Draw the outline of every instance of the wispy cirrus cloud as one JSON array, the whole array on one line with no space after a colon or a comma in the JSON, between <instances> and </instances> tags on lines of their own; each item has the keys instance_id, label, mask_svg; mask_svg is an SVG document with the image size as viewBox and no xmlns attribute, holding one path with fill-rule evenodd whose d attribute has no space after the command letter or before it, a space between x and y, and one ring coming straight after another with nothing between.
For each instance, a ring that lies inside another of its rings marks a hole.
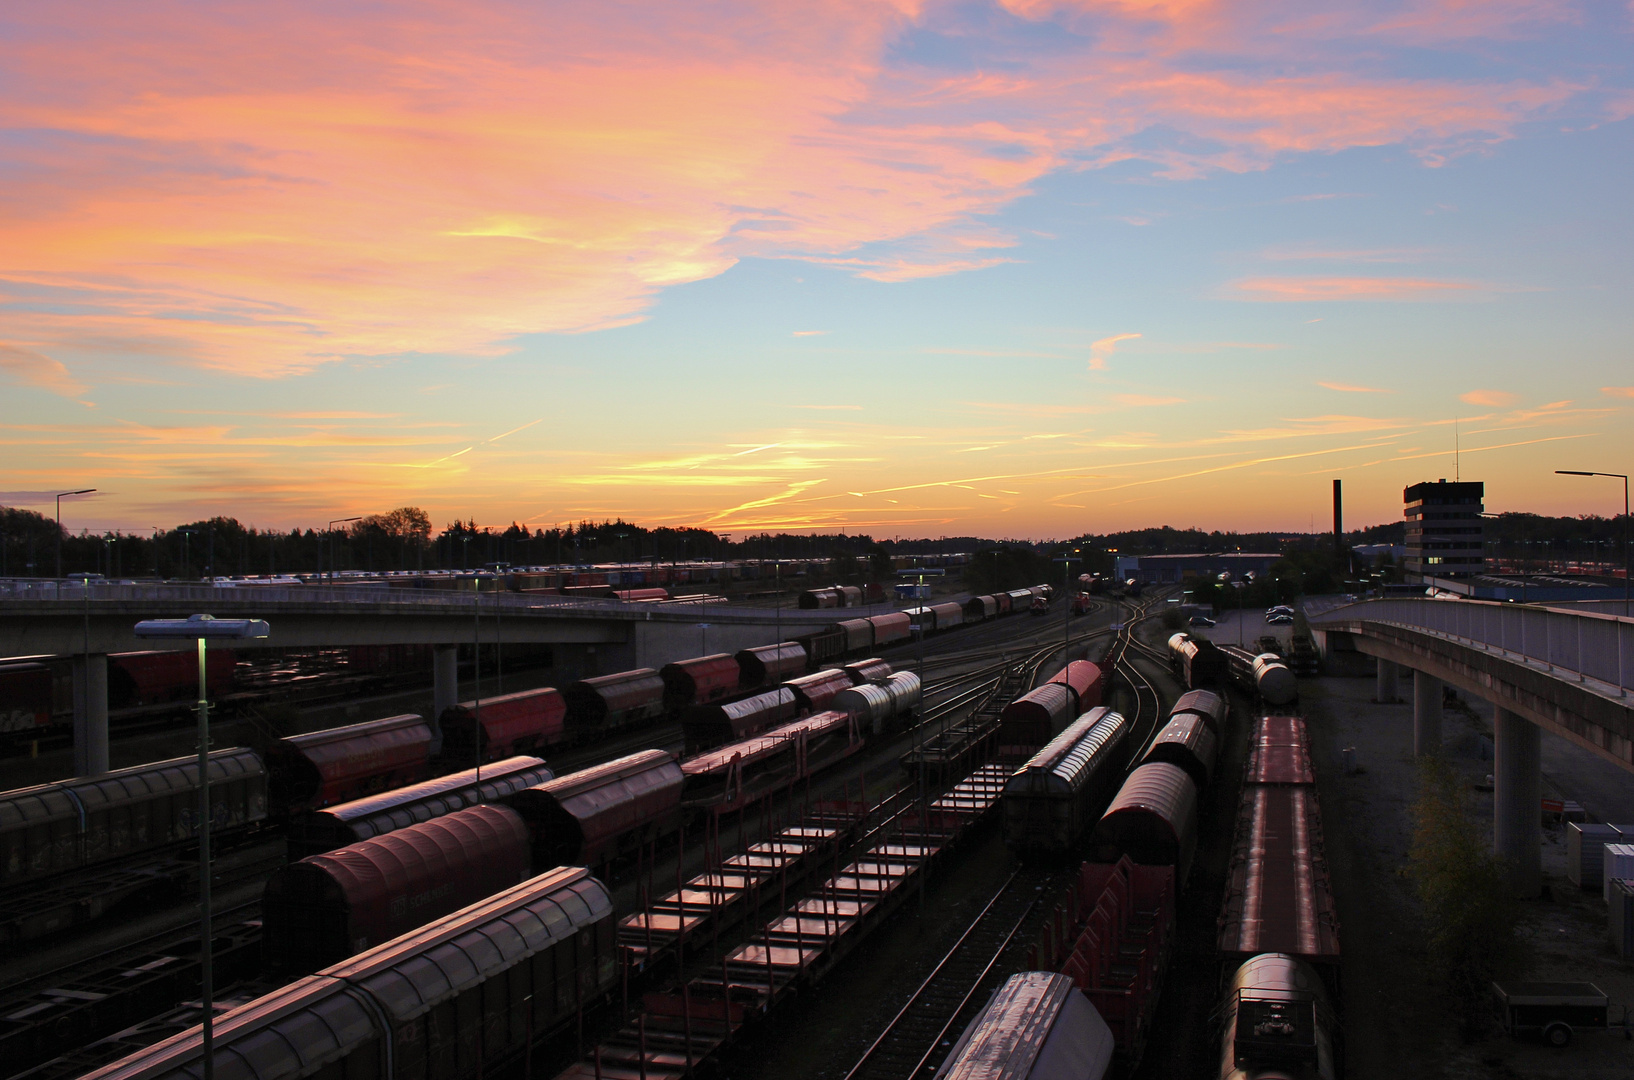
<instances>
[{"instance_id":1,"label":"wispy cirrus cloud","mask_svg":"<svg viewBox=\"0 0 1634 1080\"><path fill-rule=\"evenodd\" d=\"M1300 277L1254 277L1235 280L1226 285L1223 291L1226 298L1264 302L1422 301L1441 301L1476 296L1487 288L1470 283L1423 278L1340 276L1304 276Z\"/></svg>"},{"instance_id":2,"label":"wispy cirrus cloud","mask_svg":"<svg viewBox=\"0 0 1634 1080\"><path fill-rule=\"evenodd\" d=\"M1339 392L1352 393L1386 394L1396 392L1388 389L1362 386L1340 382L1326 381L1320 381L1316 384L1323 388Z\"/></svg>"},{"instance_id":3,"label":"wispy cirrus cloud","mask_svg":"<svg viewBox=\"0 0 1634 1080\"><path fill-rule=\"evenodd\" d=\"M1108 359L1112 356L1119 344L1125 341L1136 340L1143 336L1139 333L1123 333L1099 339L1091 344L1088 365L1089 370L1106 370Z\"/></svg>"},{"instance_id":4,"label":"wispy cirrus cloud","mask_svg":"<svg viewBox=\"0 0 1634 1080\"><path fill-rule=\"evenodd\" d=\"M594 331L640 320L661 289L718 275L745 257L805 259L888 283L1001 266L1013 241L991 218L1056 171L1137 162L1172 179L1263 168L1288 156L1400 144L1430 163L1510 137L1521 125L1573 106L1591 121L1622 107L1584 77L1390 75L1375 51L1407 45L1466 50L1520 37L1554 17L1511 5L1399 3L1388 14L1320 12L1287 2L1246 9L1209 3L1012 1L996 12L943 1L836 0L789 10L754 3L542 9L497 1L392 0L360 10L301 0L239 11L163 0L136 9L108 0L13 7L0 40L0 124L10 129L6 205L0 211L0 282L10 331L34 353L68 363L95 356L129 367L178 362L261 376L288 375L348 357L436 353L497 355L521 334ZM1239 283L1241 299L1401 299L1451 295L1462 284L1320 278L1315 281ZM960 64L914 63L906 44L935 36L966 42L970 56ZM72 394L73 378L29 360L38 383Z\"/></svg>"},{"instance_id":5,"label":"wispy cirrus cloud","mask_svg":"<svg viewBox=\"0 0 1634 1080\"><path fill-rule=\"evenodd\" d=\"M1519 396L1510 392L1491 389L1475 389L1459 395L1459 399L1467 403L1485 407L1503 407L1511 405L1519 401Z\"/></svg>"},{"instance_id":6,"label":"wispy cirrus cloud","mask_svg":"<svg viewBox=\"0 0 1634 1080\"><path fill-rule=\"evenodd\" d=\"M39 352L0 342L0 369L19 382L46 390L67 397L78 398L89 389L73 377L62 363Z\"/></svg>"}]
</instances>

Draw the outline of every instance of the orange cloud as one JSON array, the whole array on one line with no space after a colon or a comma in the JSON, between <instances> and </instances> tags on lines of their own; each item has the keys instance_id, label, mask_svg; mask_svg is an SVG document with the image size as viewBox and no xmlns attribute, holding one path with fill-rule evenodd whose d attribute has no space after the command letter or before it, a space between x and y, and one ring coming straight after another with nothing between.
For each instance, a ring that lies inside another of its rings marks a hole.
<instances>
[{"instance_id":1,"label":"orange cloud","mask_svg":"<svg viewBox=\"0 0 1634 1080\"><path fill-rule=\"evenodd\" d=\"M1579 94L1577 85L1378 76L1375 63L1308 55L1308 43L1358 30L1357 15L1338 30L1291 4L1285 13L1244 13L1210 2L1013 3L1016 18L1059 22L1059 49L1033 50L975 33L967 10L951 3L837 0L821 5L555 9L405 0L353 10L301 1L231 11L160 0L139 9L105 0L71 0L10 11L0 57L10 88L0 99L0 124L20 134L8 143L7 201L0 208L0 299L8 304L8 332L31 352L69 365L84 357L189 363L266 377L298 372L344 357L426 353L497 354L521 334L607 329L637 320L664 287L718 275L744 257L808 259L887 283L996 266L1012 240L987 219L1059 169L1143 159L1170 177L1262 168L1282 155L1401 143L1430 161L1501 138ZM1398 298L1469 288L1451 283L1353 284L1377 279L1320 279L1300 285L1239 284L1249 299ZM899 62L893 47L917 31L978 39L990 52L963 70ZM1517 8L1486 21L1434 6L1423 25L1519 26ZM1096 34L1070 34L1082 18L1096 20ZM1204 40L1217 62L1184 52Z\"/></svg>"},{"instance_id":2,"label":"orange cloud","mask_svg":"<svg viewBox=\"0 0 1634 1080\"><path fill-rule=\"evenodd\" d=\"M1460 400L1470 404L1488 407L1501 407L1513 404L1519 400L1519 395L1504 391L1483 389L1476 389L1460 395Z\"/></svg>"},{"instance_id":3,"label":"orange cloud","mask_svg":"<svg viewBox=\"0 0 1634 1080\"><path fill-rule=\"evenodd\" d=\"M1260 277L1236 280L1227 286L1227 295L1235 299L1276 302L1390 301L1444 300L1468 294L1477 287L1466 283L1416 278L1358 277Z\"/></svg>"},{"instance_id":4,"label":"orange cloud","mask_svg":"<svg viewBox=\"0 0 1634 1080\"><path fill-rule=\"evenodd\" d=\"M1600 388L1600 392L1609 396L1634 398L1634 386L1626 387L1613 387L1609 386Z\"/></svg>"},{"instance_id":5,"label":"orange cloud","mask_svg":"<svg viewBox=\"0 0 1634 1080\"><path fill-rule=\"evenodd\" d=\"M20 382L47 390L68 397L78 397L86 392L87 388L72 376L64 365L48 356L16 346L0 343L0 368Z\"/></svg>"},{"instance_id":6,"label":"orange cloud","mask_svg":"<svg viewBox=\"0 0 1634 1080\"><path fill-rule=\"evenodd\" d=\"M1338 382L1320 381L1316 384L1323 388L1339 392L1354 393L1395 393L1391 390L1354 385Z\"/></svg>"},{"instance_id":7,"label":"orange cloud","mask_svg":"<svg viewBox=\"0 0 1634 1080\"><path fill-rule=\"evenodd\" d=\"M1114 352L1119 343L1128 340L1139 339L1142 335L1138 333L1124 333L1100 339L1093 342L1090 349L1089 370L1104 370L1107 365L1107 361Z\"/></svg>"}]
</instances>

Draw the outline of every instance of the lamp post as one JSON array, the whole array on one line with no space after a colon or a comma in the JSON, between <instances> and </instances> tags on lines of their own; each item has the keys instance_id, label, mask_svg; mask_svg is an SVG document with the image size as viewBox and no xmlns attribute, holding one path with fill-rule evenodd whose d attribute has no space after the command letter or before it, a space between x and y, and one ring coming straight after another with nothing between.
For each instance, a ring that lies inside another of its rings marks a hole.
<instances>
[{"instance_id":1,"label":"lamp post","mask_svg":"<svg viewBox=\"0 0 1634 1080\"><path fill-rule=\"evenodd\" d=\"M330 560L329 583L333 585L335 578L336 562L334 548L333 524L355 522L362 519L359 515L347 518L330 520L325 531L328 535Z\"/></svg>"},{"instance_id":2,"label":"lamp post","mask_svg":"<svg viewBox=\"0 0 1634 1080\"><path fill-rule=\"evenodd\" d=\"M97 489L81 489L73 491L59 493L55 496L56 514L56 577L62 578L62 560L60 500L64 497L75 496L94 492Z\"/></svg>"},{"instance_id":3,"label":"lamp post","mask_svg":"<svg viewBox=\"0 0 1634 1080\"><path fill-rule=\"evenodd\" d=\"M1555 470L1558 475L1596 476L1621 479L1623 483L1625 503L1622 524L1622 539L1624 562L1624 585L1625 617L1630 614L1630 595L1629 498L1629 474L1617 474L1605 472L1566 470Z\"/></svg>"},{"instance_id":4,"label":"lamp post","mask_svg":"<svg viewBox=\"0 0 1634 1080\"><path fill-rule=\"evenodd\" d=\"M1063 671L1070 662L1070 629L1071 607L1070 566L1082 560L1078 557L1079 549L1074 549L1074 556L1055 557L1052 561L1063 564L1063 598L1064 602Z\"/></svg>"},{"instance_id":5,"label":"lamp post","mask_svg":"<svg viewBox=\"0 0 1634 1080\"><path fill-rule=\"evenodd\" d=\"M211 639L236 640L267 637L271 631L266 621L253 619L218 619L206 613L183 619L157 619L140 621L135 628L136 636L147 639L196 639L199 677L198 722L198 756L197 760L200 915L200 976L201 980L203 1080L214 1080L213 1051L213 972L210 851L211 811L209 789L209 740L207 686L207 641Z\"/></svg>"}]
</instances>

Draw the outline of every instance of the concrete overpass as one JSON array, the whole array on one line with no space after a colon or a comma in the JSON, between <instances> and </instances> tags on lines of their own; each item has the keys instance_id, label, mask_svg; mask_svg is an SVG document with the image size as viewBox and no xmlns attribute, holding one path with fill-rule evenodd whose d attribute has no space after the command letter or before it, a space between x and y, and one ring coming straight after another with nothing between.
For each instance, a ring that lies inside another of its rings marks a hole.
<instances>
[{"instance_id":1,"label":"concrete overpass","mask_svg":"<svg viewBox=\"0 0 1634 1080\"><path fill-rule=\"evenodd\" d=\"M1377 659L1377 699L1397 701L1399 671L1413 673L1414 754L1440 753L1442 688L1448 684L1495 705L1495 847L1511 864L1517 893L1534 897L1541 887L1541 732L1550 731L1634 772L1634 619L1595 612L1572 611L1480 601L1402 598L1365 601L1324 610L1307 608L1307 618L1326 655L1354 651Z\"/></svg>"},{"instance_id":2,"label":"concrete overpass","mask_svg":"<svg viewBox=\"0 0 1634 1080\"><path fill-rule=\"evenodd\" d=\"M418 644L432 646L435 713L457 702L457 648L472 641L549 644L565 651L593 655L600 673L657 666L702 652L731 652L820 628L845 612L732 608L725 605L670 605L522 594L315 586L237 588L187 585L94 585L0 590L0 657L73 656L75 664L75 763L80 776L107 770L107 654L167 647L164 643L137 638L133 630L138 620L206 613L222 618L261 618L271 625L269 638L233 643L233 649L342 647L356 645Z\"/></svg>"}]
</instances>

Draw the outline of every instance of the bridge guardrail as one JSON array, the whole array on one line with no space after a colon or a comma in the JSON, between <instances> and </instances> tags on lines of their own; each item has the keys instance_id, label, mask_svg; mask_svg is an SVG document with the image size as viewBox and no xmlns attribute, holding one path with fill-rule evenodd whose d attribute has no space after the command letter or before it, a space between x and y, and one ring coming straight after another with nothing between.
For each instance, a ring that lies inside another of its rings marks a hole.
<instances>
[{"instance_id":1,"label":"bridge guardrail","mask_svg":"<svg viewBox=\"0 0 1634 1080\"><path fill-rule=\"evenodd\" d=\"M1355 602L1306 616L1313 629L1326 629L1328 624L1364 622L1382 623L1426 632L1543 668L1552 673L1575 676L1577 682L1598 681L1626 697L1634 679L1634 619L1593 612L1571 612L1555 609L1481 601L1404 598L1387 598Z\"/></svg>"}]
</instances>

